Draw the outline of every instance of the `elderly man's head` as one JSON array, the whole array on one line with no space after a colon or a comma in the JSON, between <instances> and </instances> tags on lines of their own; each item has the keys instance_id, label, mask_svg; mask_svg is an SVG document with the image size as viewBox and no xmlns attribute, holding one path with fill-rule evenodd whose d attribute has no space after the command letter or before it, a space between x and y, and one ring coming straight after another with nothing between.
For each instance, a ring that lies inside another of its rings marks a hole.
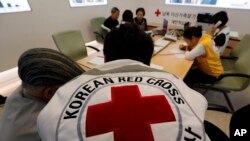
<instances>
[{"instance_id":1,"label":"elderly man's head","mask_svg":"<svg viewBox=\"0 0 250 141\"><path fill-rule=\"evenodd\" d=\"M113 7L111 10L111 18L115 20L117 20L119 17L120 11L117 7Z\"/></svg>"},{"instance_id":2,"label":"elderly man's head","mask_svg":"<svg viewBox=\"0 0 250 141\"><path fill-rule=\"evenodd\" d=\"M18 72L19 76L22 81L23 90L23 94L33 96L38 98L44 101L48 102L55 92L59 87L73 78L81 74L85 71L74 62L66 56L57 51L51 49L45 48L35 48L25 51L20 57L18 63Z\"/></svg>"}]
</instances>

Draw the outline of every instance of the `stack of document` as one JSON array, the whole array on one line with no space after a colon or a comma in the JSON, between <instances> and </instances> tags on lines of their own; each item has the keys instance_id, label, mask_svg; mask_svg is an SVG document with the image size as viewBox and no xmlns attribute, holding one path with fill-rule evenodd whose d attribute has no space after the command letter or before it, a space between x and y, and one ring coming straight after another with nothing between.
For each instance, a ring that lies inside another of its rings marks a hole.
<instances>
[{"instance_id":1,"label":"stack of document","mask_svg":"<svg viewBox=\"0 0 250 141\"><path fill-rule=\"evenodd\" d=\"M159 39L155 41L154 42L154 54L158 53L159 51L168 46L171 42L172 41L165 40L162 38L160 39Z\"/></svg>"},{"instance_id":2,"label":"stack of document","mask_svg":"<svg viewBox=\"0 0 250 141\"><path fill-rule=\"evenodd\" d=\"M164 48L165 47L154 47L154 54L158 53L158 52Z\"/></svg>"},{"instance_id":3,"label":"stack of document","mask_svg":"<svg viewBox=\"0 0 250 141\"><path fill-rule=\"evenodd\" d=\"M166 40L162 38L157 40L154 42L155 47L156 46L162 47L166 47L170 42L171 44L171 41Z\"/></svg>"},{"instance_id":4,"label":"stack of document","mask_svg":"<svg viewBox=\"0 0 250 141\"><path fill-rule=\"evenodd\" d=\"M166 40L173 41L177 41L177 36L173 35L165 34L164 39Z\"/></svg>"}]
</instances>

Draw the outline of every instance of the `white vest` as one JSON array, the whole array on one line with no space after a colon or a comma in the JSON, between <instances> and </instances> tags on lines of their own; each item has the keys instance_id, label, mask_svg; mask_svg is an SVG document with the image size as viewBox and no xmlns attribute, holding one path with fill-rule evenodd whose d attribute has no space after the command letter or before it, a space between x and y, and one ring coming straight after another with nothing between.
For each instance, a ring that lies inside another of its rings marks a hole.
<instances>
[{"instance_id":1,"label":"white vest","mask_svg":"<svg viewBox=\"0 0 250 141\"><path fill-rule=\"evenodd\" d=\"M172 141L194 139L197 141L208 141L204 130L203 123L205 112L207 108L207 100L200 94L186 86L184 82L173 75L165 72L154 71L150 68L138 63L136 64L132 63L124 67L128 70L135 68L136 72L125 72L115 73L110 69L105 68L105 74L101 74L103 70L99 70L101 75L90 75L84 74L66 84L57 91L54 96L47 105L40 113L38 119L38 125L39 133L43 141L122 141ZM103 66L113 66L111 68L119 71L119 67L115 69L114 64L122 64L122 61L114 61ZM142 71L138 70L142 66Z\"/></svg>"}]
</instances>

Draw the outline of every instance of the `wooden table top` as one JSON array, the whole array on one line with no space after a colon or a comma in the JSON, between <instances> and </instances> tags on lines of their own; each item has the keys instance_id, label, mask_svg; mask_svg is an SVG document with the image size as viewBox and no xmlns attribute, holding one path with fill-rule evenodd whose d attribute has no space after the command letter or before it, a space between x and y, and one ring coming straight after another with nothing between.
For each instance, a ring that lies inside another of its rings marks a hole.
<instances>
[{"instance_id":1,"label":"wooden table top","mask_svg":"<svg viewBox=\"0 0 250 141\"><path fill-rule=\"evenodd\" d=\"M164 71L172 73L177 76L183 79L185 79L184 78L191 67L193 63L193 61L186 60L184 57L184 53L179 51L179 45L184 42L183 40L179 40L175 42L172 42L156 54L152 57L151 62L152 63L159 66L162 66ZM88 70L93 68L97 66L96 65L91 63L89 63L89 61L98 56L100 57L104 57L102 51L95 53L85 58L78 60L77 63L81 65L84 68L82 69ZM153 40L156 40L160 38L160 36L157 36L153 37Z\"/></svg>"}]
</instances>

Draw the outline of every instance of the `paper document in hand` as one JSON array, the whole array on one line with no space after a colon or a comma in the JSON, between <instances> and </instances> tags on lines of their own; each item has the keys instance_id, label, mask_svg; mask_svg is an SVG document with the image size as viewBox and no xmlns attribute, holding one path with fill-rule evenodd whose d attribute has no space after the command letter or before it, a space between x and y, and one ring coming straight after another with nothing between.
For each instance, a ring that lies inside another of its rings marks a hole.
<instances>
[{"instance_id":1,"label":"paper document in hand","mask_svg":"<svg viewBox=\"0 0 250 141\"><path fill-rule=\"evenodd\" d=\"M95 65L99 65L104 64L104 57L97 56L95 57L89 61L87 62Z\"/></svg>"}]
</instances>

